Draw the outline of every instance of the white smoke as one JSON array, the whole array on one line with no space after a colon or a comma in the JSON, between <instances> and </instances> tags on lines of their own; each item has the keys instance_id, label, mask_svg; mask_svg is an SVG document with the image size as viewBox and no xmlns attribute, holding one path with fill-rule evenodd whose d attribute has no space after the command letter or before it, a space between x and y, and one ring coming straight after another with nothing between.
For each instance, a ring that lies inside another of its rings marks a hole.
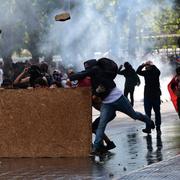
<instances>
[{"instance_id":1,"label":"white smoke","mask_svg":"<svg viewBox=\"0 0 180 180\"><path fill-rule=\"evenodd\" d=\"M0 0L0 29L2 30L2 34L0 40L0 44L2 51L1 53L0 51L0 56L4 56L9 55L10 52L17 50L17 46L24 48L25 46L22 41L25 34L25 32L32 32L39 29L39 26L37 22L39 16L38 11L39 13L38 8L34 7L31 0L9 0L3 1L5 0ZM24 26L23 22L26 22L27 26Z\"/></svg>"},{"instance_id":2,"label":"white smoke","mask_svg":"<svg viewBox=\"0 0 180 180\"><path fill-rule=\"evenodd\" d=\"M70 21L62 22L54 22L46 39L46 43L43 42L42 49L46 51L50 50L50 48L55 49L59 48L59 52L64 58L64 64L72 63L79 67L79 70L83 69L83 61L93 58L98 58L104 55L105 56L114 59L119 65L124 63L125 61L129 61L135 69L144 61L149 60L153 61L156 66L160 69L161 73L160 80L163 100L169 99L169 95L167 89L167 85L171 78L173 70L167 61L162 56L155 54L147 53L147 48L153 48L155 42L148 39L143 44L143 38L153 35L155 35L151 28L156 23L156 19L164 9L167 7L171 8L173 4L171 0L165 0L159 4L157 1L137 0L138 1L130 0L119 0L115 1L99 0L91 0L90 4L88 0L78 0L74 9L70 11L71 17ZM135 100L143 100L144 83L144 79L141 77L141 86L136 87L135 96ZM124 87L124 78L119 75L116 79L117 84L122 90ZM130 51L135 49L136 57ZM55 11L52 15L52 18L59 12Z\"/></svg>"},{"instance_id":3,"label":"white smoke","mask_svg":"<svg viewBox=\"0 0 180 180\"><path fill-rule=\"evenodd\" d=\"M89 1L85 0L77 0L72 2L76 3L74 7L70 12L72 18L68 21L62 22L54 22L54 16L63 10L61 9L53 13L49 20L50 20L51 28L48 34L45 35L45 39L41 45L41 51L51 51L55 49L57 50L57 53L61 54L64 58L65 64L68 61L78 63L88 59L94 58L94 52L100 52L104 53L109 51L111 52L111 56L116 58L115 60L120 63L121 62L120 57L125 57L129 62L128 55L128 46L133 49L140 50L135 53L143 52L146 48L154 46L153 44L146 40L146 44L141 44L141 40L142 36L146 36L150 35L152 28L151 28L155 21L156 16L160 14L162 9L167 6L172 6L172 2L165 0L162 4L155 1L140 0L136 1L130 0L119 0L115 1L99 0L100 1L94 0ZM136 35L136 37L132 36Z\"/></svg>"},{"instance_id":4,"label":"white smoke","mask_svg":"<svg viewBox=\"0 0 180 180\"><path fill-rule=\"evenodd\" d=\"M144 54L146 54L148 48L153 48L155 42L149 40L143 41L144 38L154 34L152 27L156 21L156 19L166 7L172 8L173 0L164 0L160 2L153 0L110 0L72 0L68 1L63 0L64 3L71 2L71 9L62 9L66 6L61 6L61 8L56 8L52 14L47 17L47 25L50 25L49 30L41 36L39 43L39 52L43 52L46 54L56 53L54 55L58 54L62 57L62 61L65 65L72 64L76 66L79 70L83 70L83 61L97 57L97 52L115 60L119 65L124 63L125 61L129 61L135 69L145 60ZM13 49L20 42L21 36L26 31L31 32L36 31L40 28L36 20L42 16L40 13L43 6L33 6L31 0L16 0L8 1L0 0L0 28L3 32L2 36L8 37L6 43L2 42L2 37L0 40L0 46L4 45L4 51ZM166 65L166 70L161 58L154 56L150 59L155 62L162 72L161 79L163 84L164 80L168 78L172 71L167 62ZM56 22L54 19L55 15L64 11L69 11L71 16L70 20L63 22ZM123 89L124 79L119 76L117 84ZM25 20L28 25L27 29L23 29L19 23ZM143 93L143 84L136 90ZM19 28L17 28L17 24L19 24ZM4 52L0 52L1 56ZM142 95L138 95L138 97L142 97Z\"/></svg>"}]
</instances>

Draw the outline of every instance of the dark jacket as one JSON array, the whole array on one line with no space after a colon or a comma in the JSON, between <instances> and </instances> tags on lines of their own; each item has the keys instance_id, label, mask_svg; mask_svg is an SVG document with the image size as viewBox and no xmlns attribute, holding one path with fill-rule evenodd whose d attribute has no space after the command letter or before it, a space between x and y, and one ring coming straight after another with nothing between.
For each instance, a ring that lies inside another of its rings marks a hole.
<instances>
[{"instance_id":1,"label":"dark jacket","mask_svg":"<svg viewBox=\"0 0 180 180\"><path fill-rule=\"evenodd\" d=\"M116 87L116 85L112 78L108 74L104 73L102 69L97 65L99 64L94 63L95 61L93 63L93 65L87 68L85 65L85 70L74 74L69 77L70 81L77 80L81 80L88 76L91 78L92 94L98 96L99 98L100 96L102 100L109 95L109 94L114 87ZM105 89L105 91L103 92L97 92L97 89L99 86L103 86ZM91 59L90 61L88 61L86 62L91 63ZM87 63L85 62L84 64L86 65Z\"/></svg>"},{"instance_id":2,"label":"dark jacket","mask_svg":"<svg viewBox=\"0 0 180 180\"><path fill-rule=\"evenodd\" d=\"M142 70L144 67L144 65L140 65L137 70L136 72L141 76L144 76L145 81L144 96L148 97L153 98L159 97L161 95L160 84L159 78L160 76L160 71L155 65L151 65L150 68L146 69L147 70Z\"/></svg>"},{"instance_id":3,"label":"dark jacket","mask_svg":"<svg viewBox=\"0 0 180 180\"><path fill-rule=\"evenodd\" d=\"M127 68L126 68L123 70L119 69L118 72L118 74L123 75L124 75L125 79L126 79L125 82L125 86L128 87L133 87L139 84L140 84L140 80L137 74L133 68L131 67Z\"/></svg>"}]
</instances>

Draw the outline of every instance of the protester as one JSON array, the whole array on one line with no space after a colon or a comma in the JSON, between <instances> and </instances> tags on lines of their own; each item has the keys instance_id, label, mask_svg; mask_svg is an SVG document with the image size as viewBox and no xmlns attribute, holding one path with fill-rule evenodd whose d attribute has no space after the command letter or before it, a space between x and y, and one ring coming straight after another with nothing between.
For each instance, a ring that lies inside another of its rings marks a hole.
<instances>
[{"instance_id":1,"label":"protester","mask_svg":"<svg viewBox=\"0 0 180 180\"><path fill-rule=\"evenodd\" d=\"M43 77L39 77L35 79L34 84L34 88L45 88L49 87L48 82L45 76L41 76Z\"/></svg>"},{"instance_id":2,"label":"protester","mask_svg":"<svg viewBox=\"0 0 180 180\"><path fill-rule=\"evenodd\" d=\"M77 80L85 78L87 76L91 77L92 87L92 93L93 95L101 98L102 102L102 104L100 110L100 119L96 133L95 141L94 142L92 154L97 154L101 153L101 146L103 146L103 139L104 133L107 123L111 121L113 116L114 115L116 111L120 111L126 114L132 118L137 119L145 123L146 127L144 132L149 133L152 131L150 130L154 128L154 122L150 120L148 116L144 115L139 112L134 111L131 104L130 103L127 98L123 95L122 91L117 88L115 83L113 79L117 73L118 72L111 72L105 73L100 65L102 61L110 60L106 58L102 58L97 61L95 59L89 60L84 63L85 69L85 70L78 73L74 74L69 77L71 81L73 80Z\"/></svg>"},{"instance_id":3,"label":"protester","mask_svg":"<svg viewBox=\"0 0 180 180\"><path fill-rule=\"evenodd\" d=\"M40 69L42 76L46 77L48 84L48 86L51 86L53 79L52 81L52 77L48 71L49 66L48 65L46 62L41 62L40 65Z\"/></svg>"},{"instance_id":4,"label":"protester","mask_svg":"<svg viewBox=\"0 0 180 180\"><path fill-rule=\"evenodd\" d=\"M140 80L136 72L133 68L131 64L129 62L125 62L124 64L124 68L122 71L123 65L120 66L118 70L118 74L120 75L124 75L125 79L124 92L124 96L127 97L128 97L128 94L130 94L130 101L132 106L134 106L134 92L136 84L138 87L140 84Z\"/></svg>"},{"instance_id":5,"label":"protester","mask_svg":"<svg viewBox=\"0 0 180 180\"><path fill-rule=\"evenodd\" d=\"M35 80L40 77L43 77L40 70L39 66L35 65L30 65L32 66L28 68L24 68L23 72L18 75L14 81L13 84L16 87L22 87L25 83L25 86L23 86L24 87L26 87L26 88L30 86L31 87L35 87Z\"/></svg>"},{"instance_id":6,"label":"protester","mask_svg":"<svg viewBox=\"0 0 180 180\"><path fill-rule=\"evenodd\" d=\"M61 80L62 82L61 77L62 79L62 75L61 71L57 70L54 70L52 76L53 78L52 83L50 87L51 88L57 88L62 87Z\"/></svg>"},{"instance_id":7,"label":"protester","mask_svg":"<svg viewBox=\"0 0 180 180\"><path fill-rule=\"evenodd\" d=\"M74 68L70 67L67 69L67 71L66 75L67 75L66 79L63 79L62 82L62 86L65 88L75 88L79 86L79 85L78 82L79 84L78 80L69 81L69 76L73 75L74 73L75 75L75 71Z\"/></svg>"},{"instance_id":8,"label":"protester","mask_svg":"<svg viewBox=\"0 0 180 180\"><path fill-rule=\"evenodd\" d=\"M70 88L70 85L68 84L69 82L68 81L68 77L67 73L64 73L61 79L61 84L63 88Z\"/></svg>"},{"instance_id":9,"label":"protester","mask_svg":"<svg viewBox=\"0 0 180 180\"><path fill-rule=\"evenodd\" d=\"M140 76L143 76L145 80L144 95L144 107L146 115L150 118L151 118L151 113L152 109L154 110L155 114L155 122L157 134L161 134L161 119L160 106L161 102L160 97L161 96L160 83L159 76L160 78L160 70L151 62L153 61L146 61L148 62L144 63L138 67L137 72Z\"/></svg>"}]
</instances>

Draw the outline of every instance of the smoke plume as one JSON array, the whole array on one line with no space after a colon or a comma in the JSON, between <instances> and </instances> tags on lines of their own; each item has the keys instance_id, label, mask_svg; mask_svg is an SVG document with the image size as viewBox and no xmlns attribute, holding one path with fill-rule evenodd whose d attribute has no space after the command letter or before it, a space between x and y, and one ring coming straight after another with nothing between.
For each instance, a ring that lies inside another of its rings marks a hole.
<instances>
[{"instance_id":1,"label":"smoke plume","mask_svg":"<svg viewBox=\"0 0 180 180\"><path fill-rule=\"evenodd\" d=\"M73 64L79 70L83 69L82 62L88 59L101 57L104 56L114 59L119 65L124 63L125 61L129 61L135 69L144 61L149 57L148 49L153 49L155 42L148 39L145 42L144 38L155 34L152 29L157 17L161 14L164 8L169 7L169 9L173 5L171 0L156 1L154 0L136 0L138 1L130 0L90 0L65 0L60 3L62 4L57 4L57 8L47 17L47 25L51 28L46 29L39 39L38 46L39 53L48 54L60 55L64 65ZM3 50L0 54L1 57L9 53L12 49L16 49L16 45L21 43L21 36L27 31L32 33L41 28L37 23L37 19L43 15L38 13L40 13L43 7L43 0L41 5L34 7L31 0L16 0L8 1L0 0L0 29L2 29L2 35L0 35L0 45ZM164 80L173 72L169 67L168 62L164 62L167 64L167 71L163 68L162 57L154 55L150 59L155 62L162 72L161 78ZM56 22L54 19L55 15L67 10L71 16L70 20L63 22ZM123 77L117 77L117 85L123 88ZM20 22L22 22L26 21L28 25L27 27L22 27ZM18 23L20 27L16 27ZM23 41L21 46L24 46Z\"/></svg>"}]
</instances>

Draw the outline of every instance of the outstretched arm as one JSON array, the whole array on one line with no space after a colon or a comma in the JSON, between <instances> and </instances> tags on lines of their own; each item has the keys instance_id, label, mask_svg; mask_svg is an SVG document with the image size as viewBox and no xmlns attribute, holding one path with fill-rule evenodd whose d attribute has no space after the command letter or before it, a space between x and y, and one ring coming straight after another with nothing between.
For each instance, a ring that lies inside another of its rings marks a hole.
<instances>
[{"instance_id":1,"label":"outstretched arm","mask_svg":"<svg viewBox=\"0 0 180 180\"><path fill-rule=\"evenodd\" d=\"M70 81L79 80L81 80L88 76L90 77L94 74L96 74L98 69L95 67L93 68L87 69L83 71L73 74L69 76Z\"/></svg>"},{"instance_id":2,"label":"outstretched arm","mask_svg":"<svg viewBox=\"0 0 180 180\"><path fill-rule=\"evenodd\" d=\"M83 79L89 75L87 71L82 71L77 73L76 73L69 76L70 81L78 80L82 80Z\"/></svg>"}]
</instances>

